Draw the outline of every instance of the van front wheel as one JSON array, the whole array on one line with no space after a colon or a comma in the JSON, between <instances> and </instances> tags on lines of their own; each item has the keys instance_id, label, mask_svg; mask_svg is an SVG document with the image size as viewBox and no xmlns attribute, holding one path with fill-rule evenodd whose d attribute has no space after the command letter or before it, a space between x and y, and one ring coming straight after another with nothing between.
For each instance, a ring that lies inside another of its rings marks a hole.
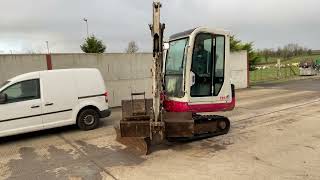
<instances>
[{"instance_id":1,"label":"van front wheel","mask_svg":"<svg viewBox=\"0 0 320 180\"><path fill-rule=\"evenodd\" d=\"M99 124L99 116L98 112L92 109L86 109L82 111L81 111L78 117L77 122L78 127L83 130L91 130L97 128Z\"/></svg>"}]
</instances>

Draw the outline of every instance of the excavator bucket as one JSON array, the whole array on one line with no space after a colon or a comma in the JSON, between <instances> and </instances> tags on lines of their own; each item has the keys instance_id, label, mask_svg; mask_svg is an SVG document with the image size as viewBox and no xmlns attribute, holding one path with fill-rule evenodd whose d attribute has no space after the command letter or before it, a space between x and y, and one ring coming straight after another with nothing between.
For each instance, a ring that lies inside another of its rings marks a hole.
<instances>
[{"instance_id":1,"label":"excavator bucket","mask_svg":"<svg viewBox=\"0 0 320 180\"><path fill-rule=\"evenodd\" d=\"M120 122L120 126L116 128L117 136L117 141L127 146L128 148L136 153L145 155L149 154L150 150L150 144L151 146L150 137L150 109L152 106L152 99L145 99L145 93L131 93L131 100L122 100L122 118ZM135 96L143 96L143 99L134 99Z\"/></svg>"},{"instance_id":2,"label":"excavator bucket","mask_svg":"<svg viewBox=\"0 0 320 180\"><path fill-rule=\"evenodd\" d=\"M149 138L131 137L122 137L121 132L119 127L117 127L116 129L115 127L116 133L117 135L116 140L127 147L128 149L136 154L141 155L146 155L150 154L150 147L151 145L150 140Z\"/></svg>"}]
</instances>

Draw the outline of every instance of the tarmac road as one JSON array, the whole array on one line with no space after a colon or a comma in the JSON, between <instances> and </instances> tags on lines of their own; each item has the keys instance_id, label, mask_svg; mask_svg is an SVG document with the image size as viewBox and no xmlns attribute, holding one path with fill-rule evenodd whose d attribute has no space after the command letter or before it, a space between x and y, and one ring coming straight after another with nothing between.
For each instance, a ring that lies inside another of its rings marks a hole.
<instances>
[{"instance_id":1,"label":"tarmac road","mask_svg":"<svg viewBox=\"0 0 320 180\"><path fill-rule=\"evenodd\" d=\"M311 79L274 84L267 84L237 91L237 108L231 112L219 113L229 117L232 126L229 134L190 143L181 144L165 145L158 149L149 156L138 156L127 151L126 147L115 141L115 132L113 127L121 118L120 109L114 109L111 117L103 120L100 128L92 131L81 131L72 126L4 138L0 138L0 179L139 179L265 179L320 179L320 109L320 79Z\"/></svg>"}]
</instances>

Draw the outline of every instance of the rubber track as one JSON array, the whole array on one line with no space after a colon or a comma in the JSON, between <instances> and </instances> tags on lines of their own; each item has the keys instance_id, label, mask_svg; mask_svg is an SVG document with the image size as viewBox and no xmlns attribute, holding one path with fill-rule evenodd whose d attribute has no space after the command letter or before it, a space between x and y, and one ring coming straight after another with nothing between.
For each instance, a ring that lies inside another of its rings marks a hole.
<instances>
[{"instance_id":1,"label":"rubber track","mask_svg":"<svg viewBox=\"0 0 320 180\"><path fill-rule=\"evenodd\" d=\"M168 141L174 141L183 142L194 141L208 138L226 134L229 132L230 126L230 122L228 118L223 116L215 115L195 115L194 114L193 119L195 122L196 123L200 123L204 122L211 121L225 120L227 123L227 127L222 131L218 131L211 133L199 134L195 134L193 137L169 138ZM217 129L219 129L218 126Z\"/></svg>"}]
</instances>

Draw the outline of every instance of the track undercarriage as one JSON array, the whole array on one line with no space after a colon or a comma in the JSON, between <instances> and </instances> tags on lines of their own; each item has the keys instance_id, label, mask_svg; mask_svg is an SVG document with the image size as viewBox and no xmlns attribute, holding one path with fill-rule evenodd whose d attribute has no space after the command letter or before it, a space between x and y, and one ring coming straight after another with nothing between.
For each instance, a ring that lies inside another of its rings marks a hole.
<instances>
[{"instance_id":1,"label":"track undercarriage","mask_svg":"<svg viewBox=\"0 0 320 180\"><path fill-rule=\"evenodd\" d=\"M133 99L122 101L122 119L120 122L120 127L117 131L117 140L142 154L150 154L150 145L157 144L167 141L189 141L201 139L220 135L228 133L230 126L228 118L222 116L212 115L202 115L189 112L162 112L162 122L155 124L152 120L152 116L150 108L152 107L152 99Z\"/></svg>"}]
</instances>

